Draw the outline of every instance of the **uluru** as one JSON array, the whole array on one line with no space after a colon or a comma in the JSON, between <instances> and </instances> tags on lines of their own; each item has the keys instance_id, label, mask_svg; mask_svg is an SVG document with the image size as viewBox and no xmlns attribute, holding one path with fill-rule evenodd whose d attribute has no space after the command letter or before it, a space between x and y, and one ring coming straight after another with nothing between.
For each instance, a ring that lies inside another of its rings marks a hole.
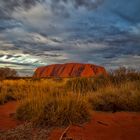
<instances>
[{"instance_id":1,"label":"uluru","mask_svg":"<svg viewBox=\"0 0 140 140\"><path fill-rule=\"evenodd\" d=\"M38 67L35 71L33 77L36 78L54 77L66 78L75 77L89 77L101 75L106 75L107 73L104 67L92 64L73 63L66 63L64 64L54 64L46 66Z\"/></svg>"}]
</instances>

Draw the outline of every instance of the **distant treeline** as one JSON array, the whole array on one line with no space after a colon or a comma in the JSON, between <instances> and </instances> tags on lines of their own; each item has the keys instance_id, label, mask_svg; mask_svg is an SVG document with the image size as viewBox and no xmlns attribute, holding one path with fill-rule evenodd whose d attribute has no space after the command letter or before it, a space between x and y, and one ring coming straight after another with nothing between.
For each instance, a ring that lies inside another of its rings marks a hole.
<instances>
[{"instance_id":1,"label":"distant treeline","mask_svg":"<svg viewBox=\"0 0 140 140\"><path fill-rule=\"evenodd\" d=\"M7 68L0 68L0 79L4 79L12 77L18 77L18 74L16 70L15 69Z\"/></svg>"}]
</instances>

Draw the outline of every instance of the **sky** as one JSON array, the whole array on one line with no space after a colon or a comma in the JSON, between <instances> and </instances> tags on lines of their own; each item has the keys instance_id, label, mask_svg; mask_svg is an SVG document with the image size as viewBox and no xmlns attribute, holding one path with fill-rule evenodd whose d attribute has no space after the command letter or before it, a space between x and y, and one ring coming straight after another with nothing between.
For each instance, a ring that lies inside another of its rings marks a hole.
<instances>
[{"instance_id":1,"label":"sky","mask_svg":"<svg viewBox=\"0 0 140 140\"><path fill-rule=\"evenodd\" d=\"M108 69L112 69L124 66L133 68L140 69L140 0L0 0L0 67L9 67L17 70L20 75L32 75L36 67L57 63L77 62L82 63L91 63L101 65Z\"/></svg>"}]
</instances>

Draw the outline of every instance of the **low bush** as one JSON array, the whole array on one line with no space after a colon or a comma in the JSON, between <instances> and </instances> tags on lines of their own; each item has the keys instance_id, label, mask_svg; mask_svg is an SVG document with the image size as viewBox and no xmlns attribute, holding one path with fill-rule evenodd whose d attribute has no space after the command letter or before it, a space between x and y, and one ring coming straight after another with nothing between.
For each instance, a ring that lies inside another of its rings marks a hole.
<instances>
[{"instance_id":1,"label":"low bush","mask_svg":"<svg viewBox=\"0 0 140 140\"><path fill-rule=\"evenodd\" d=\"M70 95L64 96L57 96L59 97L49 96L47 95L41 99L42 98L38 97L35 99L32 98L31 100L26 99L19 107L17 111L17 118L20 119L24 120L28 120L32 121L35 125L40 126L46 126L50 127L57 126L65 126L70 124L81 123L85 122L86 121L90 118L90 108L88 102L81 96L77 96L69 94Z\"/></svg>"},{"instance_id":2,"label":"low bush","mask_svg":"<svg viewBox=\"0 0 140 140\"><path fill-rule=\"evenodd\" d=\"M96 91L100 88L102 88L108 85L109 83L107 82L109 82L107 78L108 77L102 76L97 76L99 77L84 78L77 78L71 79L67 81L66 86L67 90L69 90L75 93L85 93L89 92Z\"/></svg>"},{"instance_id":3,"label":"low bush","mask_svg":"<svg viewBox=\"0 0 140 140\"><path fill-rule=\"evenodd\" d=\"M51 100L46 103L42 112L39 116L35 121L35 124L43 126L65 126L70 124L74 124L81 123L88 121L90 117L90 109L88 103L81 98L80 99L76 97L70 97L70 99L68 95L68 97L64 97L59 99L60 98L56 98L52 100Z\"/></svg>"},{"instance_id":4,"label":"low bush","mask_svg":"<svg viewBox=\"0 0 140 140\"><path fill-rule=\"evenodd\" d=\"M126 82L130 81L132 82L133 81L140 81L140 72L133 69L127 69L124 67L120 67L120 68L109 72L108 78L111 83L116 85L120 85L118 84Z\"/></svg>"},{"instance_id":5,"label":"low bush","mask_svg":"<svg viewBox=\"0 0 140 140\"><path fill-rule=\"evenodd\" d=\"M121 111L140 111L140 91L139 84L135 82L128 82L130 83L126 83L122 84L120 87L115 87L113 86L104 88L99 91L95 93L91 93L91 94L88 99L93 108L93 110L104 111L114 111L112 112Z\"/></svg>"}]
</instances>

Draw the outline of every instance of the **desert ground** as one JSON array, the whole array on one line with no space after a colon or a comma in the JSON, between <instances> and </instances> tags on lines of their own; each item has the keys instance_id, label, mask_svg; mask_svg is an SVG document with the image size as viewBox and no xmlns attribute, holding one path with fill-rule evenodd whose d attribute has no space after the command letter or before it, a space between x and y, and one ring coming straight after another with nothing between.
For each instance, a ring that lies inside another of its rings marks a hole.
<instances>
[{"instance_id":1,"label":"desert ground","mask_svg":"<svg viewBox=\"0 0 140 140\"><path fill-rule=\"evenodd\" d=\"M56 128L48 132L46 132L46 139L51 140L60 140L61 138L65 138L75 140L113 140L111 139L118 140L133 140L131 139L139 140L140 138L139 132L140 128L140 113L120 112L115 113L109 112L108 113L104 112L93 112L92 117L90 121L84 124L80 125L69 125L68 127L64 128ZM4 105L0 106L0 115L1 113L0 120L0 133L2 137L2 133L6 137L7 134L1 132L4 131L14 131L15 128L21 126L26 122L17 121L14 117L13 119L12 114L16 113L16 109L19 103L15 102L9 102ZM20 135L16 131L14 132L18 134L14 134L15 135ZM22 135L26 135L25 131ZM34 132L36 130L30 129ZM13 134L11 136L14 140ZM33 137L30 133L30 137ZM34 139L36 139L35 137L34 135ZM3 138L4 140L4 136L3 135Z\"/></svg>"}]
</instances>

